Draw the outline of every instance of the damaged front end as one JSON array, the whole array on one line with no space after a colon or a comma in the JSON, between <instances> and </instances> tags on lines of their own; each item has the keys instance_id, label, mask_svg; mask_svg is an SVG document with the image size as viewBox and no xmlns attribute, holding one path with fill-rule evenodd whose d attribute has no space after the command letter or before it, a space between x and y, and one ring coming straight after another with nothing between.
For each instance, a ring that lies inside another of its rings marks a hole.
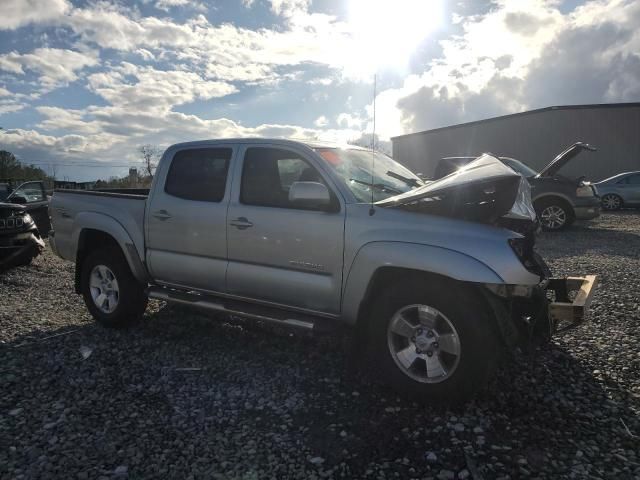
<instances>
[{"instance_id":1,"label":"damaged front end","mask_svg":"<svg viewBox=\"0 0 640 480\"><path fill-rule=\"evenodd\" d=\"M537 285L531 286L486 284L484 293L495 314L504 342L511 348L518 347L527 349L534 345L547 342L555 334L560 334L578 326L586 320L588 312L598 281L596 275L588 275L581 277L545 278ZM544 262L539 258L542 268L546 269Z\"/></svg>"},{"instance_id":2,"label":"damaged front end","mask_svg":"<svg viewBox=\"0 0 640 480\"><path fill-rule=\"evenodd\" d=\"M530 345L532 341L547 341L551 335L575 327L584 321L597 281L596 276L554 278L545 262L535 249L535 240L540 227L532 202L529 182L521 175L505 165L497 157L485 154L456 171L440 179L405 193L377 202L377 206L401 208L406 210L492 225L510 230L517 233L509 242L511 248L525 269L537 276L541 281L536 285L519 285L497 284L485 285L485 295L492 306L505 342L512 347Z\"/></svg>"},{"instance_id":3,"label":"damaged front end","mask_svg":"<svg viewBox=\"0 0 640 480\"><path fill-rule=\"evenodd\" d=\"M44 243L33 219L26 211L25 207L20 205L14 204L0 203L0 272L16 266L27 265L44 250Z\"/></svg>"}]
</instances>

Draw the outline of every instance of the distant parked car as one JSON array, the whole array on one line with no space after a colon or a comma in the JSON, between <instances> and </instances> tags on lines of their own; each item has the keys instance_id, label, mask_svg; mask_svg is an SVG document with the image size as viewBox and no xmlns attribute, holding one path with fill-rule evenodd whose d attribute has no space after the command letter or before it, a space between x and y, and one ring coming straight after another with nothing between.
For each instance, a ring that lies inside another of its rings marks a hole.
<instances>
[{"instance_id":1,"label":"distant parked car","mask_svg":"<svg viewBox=\"0 0 640 480\"><path fill-rule=\"evenodd\" d=\"M621 173L601 181L594 184L601 199L602 208L612 211L620 209L622 207L640 207L640 171Z\"/></svg>"},{"instance_id":2,"label":"distant parked car","mask_svg":"<svg viewBox=\"0 0 640 480\"><path fill-rule=\"evenodd\" d=\"M531 194L535 209L543 229L550 231L557 231L571 225L576 219L587 220L598 217L600 213L600 202L596 189L582 178L574 179L559 175L558 171L584 150L595 151L594 147L584 143L578 142L567 148L557 156L546 166L538 172L520 161L509 157L498 157L502 162L528 179L532 189ZM448 174L461 168L477 157L447 157L442 159L436 167L435 174L435 179Z\"/></svg>"}]
</instances>

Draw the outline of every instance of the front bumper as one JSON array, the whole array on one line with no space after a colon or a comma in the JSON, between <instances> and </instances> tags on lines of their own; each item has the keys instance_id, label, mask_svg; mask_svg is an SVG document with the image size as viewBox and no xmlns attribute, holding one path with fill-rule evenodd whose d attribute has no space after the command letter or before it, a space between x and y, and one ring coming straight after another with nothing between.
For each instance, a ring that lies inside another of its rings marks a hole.
<instances>
[{"instance_id":1,"label":"front bumper","mask_svg":"<svg viewBox=\"0 0 640 480\"><path fill-rule=\"evenodd\" d=\"M7 269L17 264L20 264L22 259L29 258L33 258L41 253L45 247L44 242L40 237L37 228L31 231L0 236L0 271Z\"/></svg>"},{"instance_id":2,"label":"front bumper","mask_svg":"<svg viewBox=\"0 0 640 480\"><path fill-rule=\"evenodd\" d=\"M551 336L571 329L583 323L588 317L588 311L597 283L597 277L592 274L582 277L548 278L536 285L485 285L485 295L494 313L501 336L506 346L510 348L521 347L527 349L533 344L547 341Z\"/></svg>"},{"instance_id":3,"label":"front bumper","mask_svg":"<svg viewBox=\"0 0 640 480\"><path fill-rule=\"evenodd\" d=\"M576 219L581 220L588 220L596 218L600 215L600 205L596 205L594 206L575 207L574 210Z\"/></svg>"},{"instance_id":4,"label":"front bumper","mask_svg":"<svg viewBox=\"0 0 640 480\"><path fill-rule=\"evenodd\" d=\"M551 329L553 333L559 333L573 328L584 322L587 317L589 307L593 297L598 281L597 275L588 275L580 277L553 278L549 280L545 289L554 297L548 307L549 318Z\"/></svg>"},{"instance_id":5,"label":"front bumper","mask_svg":"<svg viewBox=\"0 0 640 480\"><path fill-rule=\"evenodd\" d=\"M589 220L598 217L600 214L600 210L601 206L600 197L596 196L592 196L590 197L578 197L574 199L573 203L575 218L579 220Z\"/></svg>"}]
</instances>

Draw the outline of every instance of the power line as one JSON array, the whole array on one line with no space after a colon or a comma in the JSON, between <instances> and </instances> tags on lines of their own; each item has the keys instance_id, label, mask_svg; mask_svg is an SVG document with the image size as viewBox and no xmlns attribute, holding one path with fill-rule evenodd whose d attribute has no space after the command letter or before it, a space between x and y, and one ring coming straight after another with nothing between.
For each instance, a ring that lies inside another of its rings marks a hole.
<instances>
[{"instance_id":1,"label":"power line","mask_svg":"<svg viewBox=\"0 0 640 480\"><path fill-rule=\"evenodd\" d=\"M97 164L75 163L67 163L45 162L33 162L21 161L19 162L27 166L32 165L38 165L53 166L57 167L60 166L75 167L73 166L82 167L109 168L127 168L140 166L137 164L117 165L109 164Z\"/></svg>"}]
</instances>

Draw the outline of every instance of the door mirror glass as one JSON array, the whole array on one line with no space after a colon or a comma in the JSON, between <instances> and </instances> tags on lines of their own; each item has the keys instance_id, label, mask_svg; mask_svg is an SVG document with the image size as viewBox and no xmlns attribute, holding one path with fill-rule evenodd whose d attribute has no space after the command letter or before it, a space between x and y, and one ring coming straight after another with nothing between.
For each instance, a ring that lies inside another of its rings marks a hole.
<instances>
[{"instance_id":1,"label":"door mirror glass","mask_svg":"<svg viewBox=\"0 0 640 480\"><path fill-rule=\"evenodd\" d=\"M290 187L288 197L290 203L303 208L310 208L319 209L328 208L331 203L330 194L328 189L323 183L302 181L303 182L293 182Z\"/></svg>"}]
</instances>

